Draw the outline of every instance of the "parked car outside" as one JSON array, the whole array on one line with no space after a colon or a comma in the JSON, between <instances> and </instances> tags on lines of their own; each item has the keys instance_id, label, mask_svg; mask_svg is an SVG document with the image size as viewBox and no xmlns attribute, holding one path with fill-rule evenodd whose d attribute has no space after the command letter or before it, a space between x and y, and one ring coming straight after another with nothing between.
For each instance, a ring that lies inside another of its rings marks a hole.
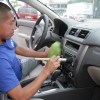
<instances>
[{"instance_id":1,"label":"parked car outside","mask_svg":"<svg viewBox=\"0 0 100 100\"><path fill-rule=\"evenodd\" d=\"M18 15L20 19L23 19L35 21L38 19L38 14L37 10L31 7L30 7L22 6L24 7L20 7L18 10Z\"/></svg>"}]
</instances>

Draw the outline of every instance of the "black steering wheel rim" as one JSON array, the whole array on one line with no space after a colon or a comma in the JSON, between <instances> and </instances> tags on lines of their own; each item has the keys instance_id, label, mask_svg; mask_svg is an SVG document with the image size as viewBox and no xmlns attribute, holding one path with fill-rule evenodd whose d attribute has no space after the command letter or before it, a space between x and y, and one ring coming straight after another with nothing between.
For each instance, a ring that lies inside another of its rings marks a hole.
<instances>
[{"instance_id":1,"label":"black steering wheel rim","mask_svg":"<svg viewBox=\"0 0 100 100\"><path fill-rule=\"evenodd\" d=\"M35 24L30 38L29 47L32 49L36 50L40 49L45 40L46 35L48 30L49 19L48 16L44 14L45 15L43 15L39 18ZM39 25L40 21L41 22L42 19L44 22L45 23L43 32L41 38L37 44L36 43L36 47L35 44L33 48L33 42L35 41L35 37L33 41L33 37L35 34L36 30L36 26Z\"/></svg>"}]
</instances>

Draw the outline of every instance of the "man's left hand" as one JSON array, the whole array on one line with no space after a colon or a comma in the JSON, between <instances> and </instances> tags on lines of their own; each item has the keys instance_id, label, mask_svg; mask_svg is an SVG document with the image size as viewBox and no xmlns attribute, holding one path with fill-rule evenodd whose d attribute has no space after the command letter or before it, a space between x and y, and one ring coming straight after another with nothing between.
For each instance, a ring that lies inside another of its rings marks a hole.
<instances>
[{"instance_id":1,"label":"man's left hand","mask_svg":"<svg viewBox=\"0 0 100 100\"><path fill-rule=\"evenodd\" d=\"M47 48L44 52L44 57L48 57L49 51L50 53L50 48Z\"/></svg>"}]
</instances>

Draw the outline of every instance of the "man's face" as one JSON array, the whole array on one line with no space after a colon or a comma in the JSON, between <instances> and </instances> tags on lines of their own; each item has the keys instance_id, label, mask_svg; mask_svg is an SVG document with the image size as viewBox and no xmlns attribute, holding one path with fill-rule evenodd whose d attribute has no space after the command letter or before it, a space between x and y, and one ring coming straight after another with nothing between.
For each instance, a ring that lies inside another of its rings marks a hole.
<instances>
[{"instance_id":1,"label":"man's face","mask_svg":"<svg viewBox=\"0 0 100 100\"><path fill-rule=\"evenodd\" d=\"M0 39L6 39L4 40L11 38L13 36L14 32L15 28L16 30L16 25L13 13L10 11L7 13L7 17L4 21L0 22Z\"/></svg>"}]
</instances>

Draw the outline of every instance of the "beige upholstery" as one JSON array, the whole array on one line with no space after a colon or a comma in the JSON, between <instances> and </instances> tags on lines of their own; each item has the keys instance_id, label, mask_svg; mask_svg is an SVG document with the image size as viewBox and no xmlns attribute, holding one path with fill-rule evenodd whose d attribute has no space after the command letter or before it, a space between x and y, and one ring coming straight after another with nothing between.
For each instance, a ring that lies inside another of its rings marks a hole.
<instances>
[{"instance_id":1,"label":"beige upholstery","mask_svg":"<svg viewBox=\"0 0 100 100\"><path fill-rule=\"evenodd\" d=\"M90 76L97 85L100 85L100 68L95 66L89 66L88 68L88 72Z\"/></svg>"},{"instance_id":2,"label":"beige upholstery","mask_svg":"<svg viewBox=\"0 0 100 100\"><path fill-rule=\"evenodd\" d=\"M25 80L32 78L37 77L41 71L42 71L43 67L42 65L38 65L29 75L25 77L22 81Z\"/></svg>"}]
</instances>

